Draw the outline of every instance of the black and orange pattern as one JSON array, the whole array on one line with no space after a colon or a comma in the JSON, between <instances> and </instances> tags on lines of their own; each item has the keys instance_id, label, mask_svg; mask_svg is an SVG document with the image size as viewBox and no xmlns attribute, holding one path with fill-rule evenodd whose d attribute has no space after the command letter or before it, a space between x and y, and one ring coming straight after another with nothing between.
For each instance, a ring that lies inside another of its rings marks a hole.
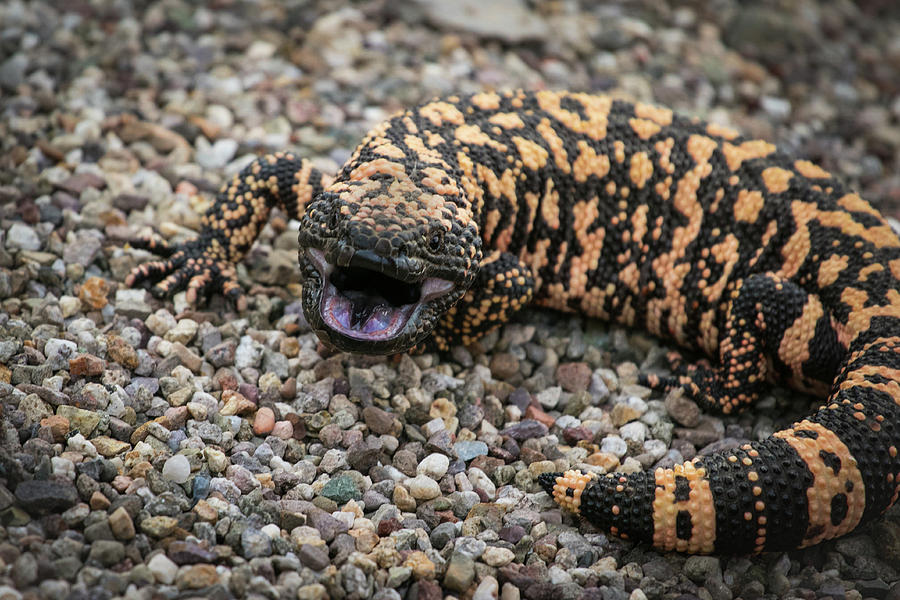
<instances>
[{"instance_id":1,"label":"black and orange pattern","mask_svg":"<svg viewBox=\"0 0 900 600\"><path fill-rule=\"evenodd\" d=\"M186 286L195 295L217 289L238 296L231 265L248 250L273 204L301 219L300 256L304 274L303 302L308 320L323 339L344 350L378 353L403 352L421 343L441 350L477 339L528 302L641 327L713 358L713 365L676 365L673 378L646 377L644 382L659 387L681 386L704 407L728 412L750 406L770 382L781 382L828 399L817 413L766 440L650 473L596 475L574 471L540 476L540 483L564 506L614 534L685 552L754 552L807 546L845 533L883 513L898 497L900 476L900 241L877 211L819 166L784 155L768 142L745 139L730 129L675 115L668 109L584 93L520 92L441 98L399 114L372 131L333 181L289 154L262 157L233 179L206 217L200 239L171 251L169 260L138 267L127 282L164 278L154 289L161 295Z\"/></svg>"}]
</instances>

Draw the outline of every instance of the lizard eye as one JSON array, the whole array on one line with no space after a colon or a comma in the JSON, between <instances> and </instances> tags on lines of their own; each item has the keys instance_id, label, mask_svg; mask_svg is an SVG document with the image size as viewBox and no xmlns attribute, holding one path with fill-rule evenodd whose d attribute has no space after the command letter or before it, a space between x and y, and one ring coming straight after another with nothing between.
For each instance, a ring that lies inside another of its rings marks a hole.
<instances>
[{"instance_id":1,"label":"lizard eye","mask_svg":"<svg viewBox=\"0 0 900 600\"><path fill-rule=\"evenodd\" d=\"M443 242L443 230L438 227L433 227L428 235L428 245L429 249L433 252L437 252L441 249Z\"/></svg>"}]
</instances>

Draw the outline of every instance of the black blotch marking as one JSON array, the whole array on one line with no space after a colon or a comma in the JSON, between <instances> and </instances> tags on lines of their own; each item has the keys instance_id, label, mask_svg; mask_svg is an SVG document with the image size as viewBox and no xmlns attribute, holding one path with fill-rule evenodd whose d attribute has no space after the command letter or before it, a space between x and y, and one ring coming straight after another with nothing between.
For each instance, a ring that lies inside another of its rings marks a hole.
<instances>
[{"instance_id":1,"label":"black blotch marking","mask_svg":"<svg viewBox=\"0 0 900 600\"><path fill-rule=\"evenodd\" d=\"M567 488L565 492L566 496L570 497L574 497L574 488Z\"/></svg>"},{"instance_id":2,"label":"black blotch marking","mask_svg":"<svg viewBox=\"0 0 900 600\"><path fill-rule=\"evenodd\" d=\"M854 489L854 485L852 481L848 480L845 483L845 488L848 493L851 493Z\"/></svg>"},{"instance_id":3,"label":"black blotch marking","mask_svg":"<svg viewBox=\"0 0 900 600\"><path fill-rule=\"evenodd\" d=\"M831 507L831 521L833 525L837 526L844 520L847 515L849 508L847 497L845 494L841 493L836 495L832 498Z\"/></svg>"},{"instance_id":4,"label":"black blotch marking","mask_svg":"<svg viewBox=\"0 0 900 600\"><path fill-rule=\"evenodd\" d=\"M819 435L817 432L809 430L798 430L800 431L795 431L794 435L799 438L818 439Z\"/></svg>"},{"instance_id":5,"label":"black blotch marking","mask_svg":"<svg viewBox=\"0 0 900 600\"><path fill-rule=\"evenodd\" d=\"M840 472L842 465L840 458L834 453L824 450L820 450L819 455L822 459L824 464L831 469L836 476Z\"/></svg>"},{"instance_id":6,"label":"black blotch marking","mask_svg":"<svg viewBox=\"0 0 900 600\"><path fill-rule=\"evenodd\" d=\"M574 98L567 96L565 96L560 99L560 107L563 109L577 114L580 119L587 120L588 116L585 108L582 103Z\"/></svg>"},{"instance_id":7,"label":"black blotch marking","mask_svg":"<svg viewBox=\"0 0 900 600\"><path fill-rule=\"evenodd\" d=\"M677 502L689 500L690 488L690 484L688 479L683 476L675 476L675 485L674 496Z\"/></svg>"},{"instance_id":8,"label":"black blotch marking","mask_svg":"<svg viewBox=\"0 0 900 600\"><path fill-rule=\"evenodd\" d=\"M692 520L690 512L686 510L682 510L677 513L676 520L676 534L679 539L690 540L692 536Z\"/></svg>"},{"instance_id":9,"label":"black blotch marking","mask_svg":"<svg viewBox=\"0 0 900 600\"><path fill-rule=\"evenodd\" d=\"M880 374L874 373L865 376L865 381L876 384L890 384L893 380Z\"/></svg>"},{"instance_id":10,"label":"black blotch marking","mask_svg":"<svg viewBox=\"0 0 900 600\"><path fill-rule=\"evenodd\" d=\"M818 536L824 532L824 525L817 525L810 528L805 535L805 539L809 539L814 538Z\"/></svg>"}]
</instances>

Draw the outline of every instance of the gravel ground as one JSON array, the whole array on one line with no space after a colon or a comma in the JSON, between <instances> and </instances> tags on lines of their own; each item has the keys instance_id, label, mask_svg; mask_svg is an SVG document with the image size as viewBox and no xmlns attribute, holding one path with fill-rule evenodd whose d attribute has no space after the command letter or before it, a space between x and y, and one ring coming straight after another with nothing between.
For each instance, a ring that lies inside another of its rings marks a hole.
<instances>
[{"instance_id":1,"label":"gravel ground","mask_svg":"<svg viewBox=\"0 0 900 600\"><path fill-rule=\"evenodd\" d=\"M250 309L237 315L219 299L189 308L181 295L163 303L120 283L130 268L151 256L125 248L122 239L155 231L174 241L189 238L219 184L262 151L292 149L334 171L368 128L395 110L439 93L515 87L587 89L666 104L780 143L844 176L889 215L900 216L900 13L891 1L754 3L594 2L563 0L295 2L218 0L201 9L184 0L0 3L0 482L0 598L108 599L229 598L547 598L562 599L900 598L900 510L846 538L803 551L754 557L684 557L612 539L560 512L536 484L537 475L577 465L628 471L667 464L768 434L808 411L814 402L777 389L751 414L727 418L703 415L678 393L662 398L635 384L637 370L658 368L664 348L647 336L576 317L533 310L477 344L445 356L382 358L332 354L319 344L300 314L295 224L276 215L238 272L251 297Z\"/></svg>"}]
</instances>

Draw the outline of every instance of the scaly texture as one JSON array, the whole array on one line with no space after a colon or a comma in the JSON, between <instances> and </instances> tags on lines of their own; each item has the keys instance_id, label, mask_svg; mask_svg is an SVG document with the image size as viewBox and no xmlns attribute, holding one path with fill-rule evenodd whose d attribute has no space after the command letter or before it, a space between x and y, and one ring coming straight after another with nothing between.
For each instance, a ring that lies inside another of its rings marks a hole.
<instances>
[{"instance_id":1,"label":"scaly texture","mask_svg":"<svg viewBox=\"0 0 900 600\"><path fill-rule=\"evenodd\" d=\"M162 294L186 286L195 291L237 290L229 264L246 252L275 203L301 219L300 258L304 275L303 303L307 318L322 339L344 350L381 353L403 352L421 343L440 350L474 341L528 302L637 326L712 357L712 365L686 365L673 356L673 378L644 377L645 384L661 388L680 386L705 408L728 412L748 407L772 381L828 398L817 413L770 438L665 469L628 475L570 472L542 475L539 482L564 506L615 534L686 552L754 552L808 546L846 533L883 513L897 498L900 473L900 241L877 211L817 165L787 156L765 141L748 140L729 129L678 116L664 108L588 94L511 92L439 99L399 114L372 131L332 182L289 154L263 157L244 170L221 193L198 240L173 250L172 259L139 267L127 281L166 277L155 289Z\"/></svg>"}]
</instances>

